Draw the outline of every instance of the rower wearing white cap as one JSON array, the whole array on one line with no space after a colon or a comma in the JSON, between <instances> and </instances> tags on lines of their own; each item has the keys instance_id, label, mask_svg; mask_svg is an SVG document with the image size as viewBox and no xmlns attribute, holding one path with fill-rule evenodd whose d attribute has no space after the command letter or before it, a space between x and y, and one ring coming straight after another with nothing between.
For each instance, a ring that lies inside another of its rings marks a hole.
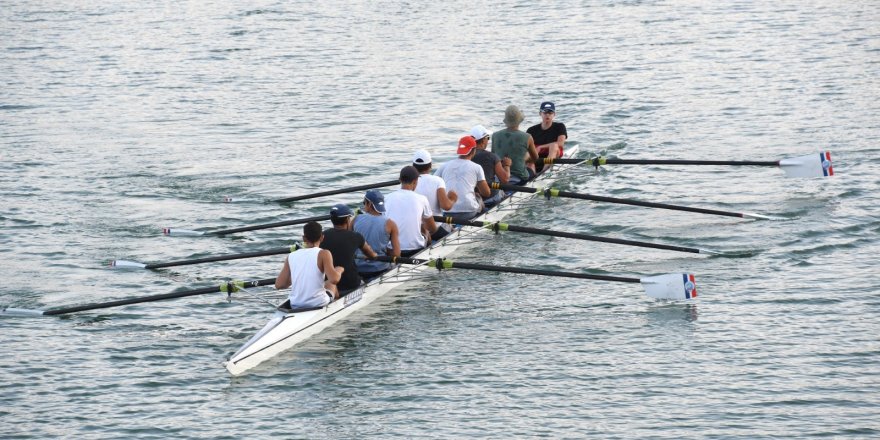
<instances>
[{"instance_id":1,"label":"rower wearing white cap","mask_svg":"<svg viewBox=\"0 0 880 440\"><path fill-rule=\"evenodd\" d=\"M353 217L353 212L345 204L337 204L330 209L330 218L333 228L324 232L324 240L320 245L322 249L330 250L335 265L344 267L342 278L337 284L341 297L360 285L362 281L358 273L355 261L355 251L360 250L369 258L376 258L376 254L361 234L350 230Z\"/></svg>"},{"instance_id":2,"label":"rower wearing white cap","mask_svg":"<svg viewBox=\"0 0 880 440\"><path fill-rule=\"evenodd\" d=\"M432 210L432 215L437 216L442 215L443 211L447 211L451 209L458 199L458 194L454 191L447 191L445 182L443 178L430 174L432 167L432 159L430 154L424 150L417 150L414 154L412 162L413 166L419 171L419 182L414 191L426 197ZM435 241L440 239L449 233L448 225L441 225L431 238Z\"/></svg>"},{"instance_id":3,"label":"rower wearing white cap","mask_svg":"<svg viewBox=\"0 0 880 440\"><path fill-rule=\"evenodd\" d=\"M418 184L420 179L419 173L414 166L409 165L402 168L400 174L400 188L385 197L386 216L395 222L398 228L401 252L402 256L408 257L422 250L428 243L427 237L429 237L439 228L433 218L433 214L427 198L414 191Z\"/></svg>"},{"instance_id":4,"label":"rower wearing white cap","mask_svg":"<svg viewBox=\"0 0 880 440\"><path fill-rule=\"evenodd\" d=\"M363 236L370 247L380 256L400 256L400 245L397 226L395 222L385 216L386 209L383 195L379 190L371 189L366 192L363 203L364 213L355 217L353 224L353 230ZM364 259L364 254L358 250L356 262L357 269L363 279L368 280L391 268L392 264Z\"/></svg>"},{"instance_id":5,"label":"rower wearing white cap","mask_svg":"<svg viewBox=\"0 0 880 440\"><path fill-rule=\"evenodd\" d=\"M490 133L483 125L476 125L471 130L471 136L475 138L476 142L476 152L472 160L483 168L487 183L498 182L505 184L509 182L510 172L510 168L512 161L508 156L502 159L494 153L487 150L490 138ZM483 198L484 205L488 208L493 206L502 200L503 194L500 190L491 190L491 195L487 198Z\"/></svg>"},{"instance_id":6,"label":"rower wearing white cap","mask_svg":"<svg viewBox=\"0 0 880 440\"><path fill-rule=\"evenodd\" d=\"M445 181L447 186L459 194L459 198L450 210L445 210L444 214L457 219L469 220L479 215L483 208L482 198L490 197L491 193L482 167L471 160L476 153L476 140L470 134L459 139L457 150L458 158L445 163L435 173Z\"/></svg>"}]
</instances>

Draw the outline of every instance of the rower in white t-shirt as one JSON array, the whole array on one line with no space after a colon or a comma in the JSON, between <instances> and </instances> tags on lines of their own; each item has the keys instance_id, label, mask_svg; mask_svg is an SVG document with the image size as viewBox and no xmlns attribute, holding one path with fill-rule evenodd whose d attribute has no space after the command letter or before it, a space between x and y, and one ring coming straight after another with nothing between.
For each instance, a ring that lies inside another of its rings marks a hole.
<instances>
[{"instance_id":1,"label":"rower in white t-shirt","mask_svg":"<svg viewBox=\"0 0 880 440\"><path fill-rule=\"evenodd\" d=\"M471 160L476 152L476 141L471 135L466 135L459 140L457 150L458 158L445 163L437 170L436 175L444 179L447 187L458 194L458 199L450 209L444 211L444 215L459 219L469 220L479 215L483 208L482 198L490 197L491 193L482 167Z\"/></svg>"},{"instance_id":2,"label":"rower in white t-shirt","mask_svg":"<svg viewBox=\"0 0 880 440\"><path fill-rule=\"evenodd\" d=\"M432 215L439 216L445 211L450 210L458 199L458 196L455 191L447 191L445 182L441 177L430 174L432 167L432 159L430 154L424 150L418 150L414 153L412 164L420 172L419 182L415 190L415 192L426 197L432 210ZM433 241L438 240L447 235L451 230L451 226L443 223L431 237Z\"/></svg>"},{"instance_id":3,"label":"rower in white t-shirt","mask_svg":"<svg viewBox=\"0 0 880 440\"><path fill-rule=\"evenodd\" d=\"M399 179L401 184L399 189L385 196L386 216L395 222L398 228L398 235L402 257L407 257L419 252L429 243L425 236L430 237L438 228L433 218L433 212L426 197L414 191L419 182L419 174L415 167L410 165L405 167L401 170Z\"/></svg>"}]
</instances>

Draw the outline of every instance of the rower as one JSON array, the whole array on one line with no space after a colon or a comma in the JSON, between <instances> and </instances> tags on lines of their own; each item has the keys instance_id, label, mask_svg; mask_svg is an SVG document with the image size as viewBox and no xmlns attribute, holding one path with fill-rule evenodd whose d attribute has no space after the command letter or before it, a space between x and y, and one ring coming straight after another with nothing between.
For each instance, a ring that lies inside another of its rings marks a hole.
<instances>
[{"instance_id":1,"label":"rower","mask_svg":"<svg viewBox=\"0 0 880 440\"><path fill-rule=\"evenodd\" d=\"M355 251L360 250L369 258L375 258L376 254L361 234L351 230L353 212L349 207L343 204L337 204L330 209L330 220L333 225L332 229L326 231L321 247L330 251L336 265L343 267L345 271L337 286L342 297L359 286L362 282L355 263Z\"/></svg>"},{"instance_id":2,"label":"rower","mask_svg":"<svg viewBox=\"0 0 880 440\"><path fill-rule=\"evenodd\" d=\"M439 229L433 218L431 208L426 197L414 191L419 182L419 172L411 164L401 169L399 179L401 188L385 196L386 216L395 222L398 228L401 252L401 256L408 257L421 251L429 243L428 238Z\"/></svg>"},{"instance_id":3,"label":"rower","mask_svg":"<svg viewBox=\"0 0 880 440\"><path fill-rule=\"evenodd\" d=\"M524 118L522 111L516 105L509 105L505 111L504 122L507 128L493 133L491 137L491 150L501 158L511 158L510 183L517 185L522 184L534 178L536 174L533 163L539 158L531 135L518 129Z\"/></svg>"},{"instance_id":4,"label":"rower","mask_svg":"<svg viewBox=\"0 0 880 440\"><path fill-rule=\"evenodd\" d=\"M440 216L445 211L450 210L458 199L458 194L454 191L447 191L444 179L430 173L432 169L432 159L430 154L424 150L417 150L414 154L412 162L413 166L419 171L419 182L415 190L415 192L424 196L428 199L432 212L432 216ZM436 232L431 236L432 241L437 241L450 233L449 225L441 225Z\"/></svg>"},{"instance_id":5,"label":"rower","mask_svg":"<svg viewBox=\"0 0 880 440\"><path fill-rule=\"evenodd\" d=\"M482 199L490 197L491 193L482 167L471 160L476 154L476 141L470 134L459 139L457 150L458 158L445 163L435 173L446 182L447 186L459 194L459 198L451 209L445 211L444 215L463 220L469 220L480 214L483 208Z\"/></svg>"},{"instance_id":6,"label":"rower","mask_svg":"<svg viewBox=\"0 0 880 440\"><path fill-rule=\"evenodd\" d=\"M339 282L344 271L342 267L334 266L332 254L328 251L319 247L324 238L321 225L314 221L310 221L303 226L303 239L306 249L301 249L288 255L281 270L276 279L275 288L280 289L290 288L289 299L291 309L323 307L339 296L336 284Z\"/></svg>"},{"instance_id":7,"label":"rower","mask_svg":"<svg viewBox=\"0 0 880 440\"><path fill-rule=\"evenodd\" d=\"M503 159L499 158L496 154L487 150L490 138L490 133L483 125L476 125L471 130L471 136L475 138L476 142L476 152L474 156L471 160L482 167L488 183L498 182L504 184L509 183L511 160L508 156ZM490 208L501 201L503 194L500 190L491 190L491 195L487 198L483 198L484 207Z\"/></svg>"},{"instance_id":8,"label":"rower","mask_svg":"<svg viewBox=\"0 0 880 440\"><path fill-rule=\"evenodd\" d=\"M564 143L567 138L567 131L565 125L560 122L554 122L555 114L555 104L549 101L541 102L539 109L539 113L542 120L540 124L537 124L527 129L527 133L531 135L536 146L539 157L545 157L552 160L563 156ZM537 171L540 171L543 165L539 162Z\"/></svg>"},{"instance_id":9,"label":"rower","mask_svg":"<svg viewBox=\"0 0 880 440\"><path fill-rule=\"evenodd\" d=\"M353 230L363 236L370 247L380 256L400 256L400 245L397 226L395 222L384 215L386 211L383 194L378 190L373 189L366 191L363 202L364 213L354 217ZM356 264L360 276L367 281L386 271L392 267L391 263L366 260L362 251L358 250Z\"/></svg>"}]
</instances>

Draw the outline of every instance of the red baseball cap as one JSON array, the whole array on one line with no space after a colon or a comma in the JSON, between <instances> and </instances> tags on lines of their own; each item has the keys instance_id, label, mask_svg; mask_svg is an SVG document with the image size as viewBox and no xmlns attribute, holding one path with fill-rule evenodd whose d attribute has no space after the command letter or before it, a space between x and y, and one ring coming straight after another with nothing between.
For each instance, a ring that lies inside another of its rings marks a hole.
<instances>
[{"instance_id":1,"label":"red baseball cap","mask_svg":"<svg viewBox=\"0 0 880 440\"><path fill-rule=\"evenodd\" d=\"M466 135L460 139L458 143L457 154L460 155L466 155L470 153L472 149L476 147L476 140L470 135Z\"/></svg>"}]
</instances>

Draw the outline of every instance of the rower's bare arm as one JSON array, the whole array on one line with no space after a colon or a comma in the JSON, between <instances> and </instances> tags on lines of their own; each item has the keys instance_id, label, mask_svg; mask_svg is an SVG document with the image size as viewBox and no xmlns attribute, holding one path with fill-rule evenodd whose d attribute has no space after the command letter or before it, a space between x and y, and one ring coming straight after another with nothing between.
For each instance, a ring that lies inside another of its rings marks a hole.
<instances>
[{"instance_id":1,"label":"rower's bare arm","mask_svg":"<svg viewBox=\"0 0 880 440\"><path fill-rule=\"evenodd\" d=\"M536 148L533 137L530 135L528 135L528 150L529 158L532 160L527 160L527 162L533 162L537 161L538 157L537 149Z\"/></svg>"},{"instance_id":2,"label":"rower's bare arm","mask_svg":"<svg viewBox=\"0 0 880 440\"><path fill-rule=\"evenodd\" d=\"M344 270L342 267L333 265L332 255L327 249L322 249L319 253L318 263L320 271L324 273L328 280L332 284L336 284L341 280L341 276Z\"/></svg>"},{"instance_id":3,"label":"rower's bare arm","mask_svg":"<svg viewBox=\"0 0 880 440\"><path fill-rule=\"evenodd\" d=\"M375 259L378 255L377 254L371 247L368 243L365 242L363 246L362 245L361 250L364 254L366 256L371 259Z\"/></svg>"},{"instance_id":4,"label":"rower's bare arm","mask_svg":"<svg viewBox=\"0 0 880 440\"><path fill-rule=\"evenodd\" d=\"M423 217L423 219L422 223L424 227L429 234L433 234L437 231L438 227L432 216L427 216L429 217Z\"/></svg>"},{"instance_id":5,"label":"rower's bare arm","mask_svg":"<svg viewBox=\"0 0 880 440\"><path fill-rule=\"evenodd\" d=\"M438 203L441 209L445 211L451 210L458 198L456 191L451 190L447 192L444 188L437 188L437 197Z\"/></svg>"},{"instance_id":6,"label":"rower's bare arm","mask_svg":"<svg viewBox=\"0 0 880 440\"><path fill-rule=\"evenodd\" d=\"M396 224L393 220L389 219L386 222L386 232L388 233L390 241L392 247L391 254L393 256L399 257L401 253L399 238L399 232L398 228Z\"/></svg>"},{"instance_id":7,"label":"rower's bare arm","mask_svg":"<svg viewBox=\"0 0 880 440\"><path fill-rule=\"evenodd\" d=\"M512 162L508 156L504 158L495 164L495 174L500 182L504 184L508 184L510 175L509 169Z\"/></svg>"},{"instance_id":8,"label":"rower's bare arm","mask_svg":"<svg viewBox=\"0 0 880 440\"><path fill-rule=\"evenodd\" d=\"M477 186L476 187L480 194L483 198L487 198L491 196L491 191L486 181L487 180L481 180L477 182Z\"/></svg>"},{"instance_id":9,"label":"rower's bare arm","mask_svg":"<svg viewBox=\"0 0 880 440\"><path fill-rule=\"evenodd\" d=\"M284 264L276 279L275 286L276 289L283 289L291 287L291 280L289 266L289 259L285 258Z\"/></svg>"}]
</instances>

